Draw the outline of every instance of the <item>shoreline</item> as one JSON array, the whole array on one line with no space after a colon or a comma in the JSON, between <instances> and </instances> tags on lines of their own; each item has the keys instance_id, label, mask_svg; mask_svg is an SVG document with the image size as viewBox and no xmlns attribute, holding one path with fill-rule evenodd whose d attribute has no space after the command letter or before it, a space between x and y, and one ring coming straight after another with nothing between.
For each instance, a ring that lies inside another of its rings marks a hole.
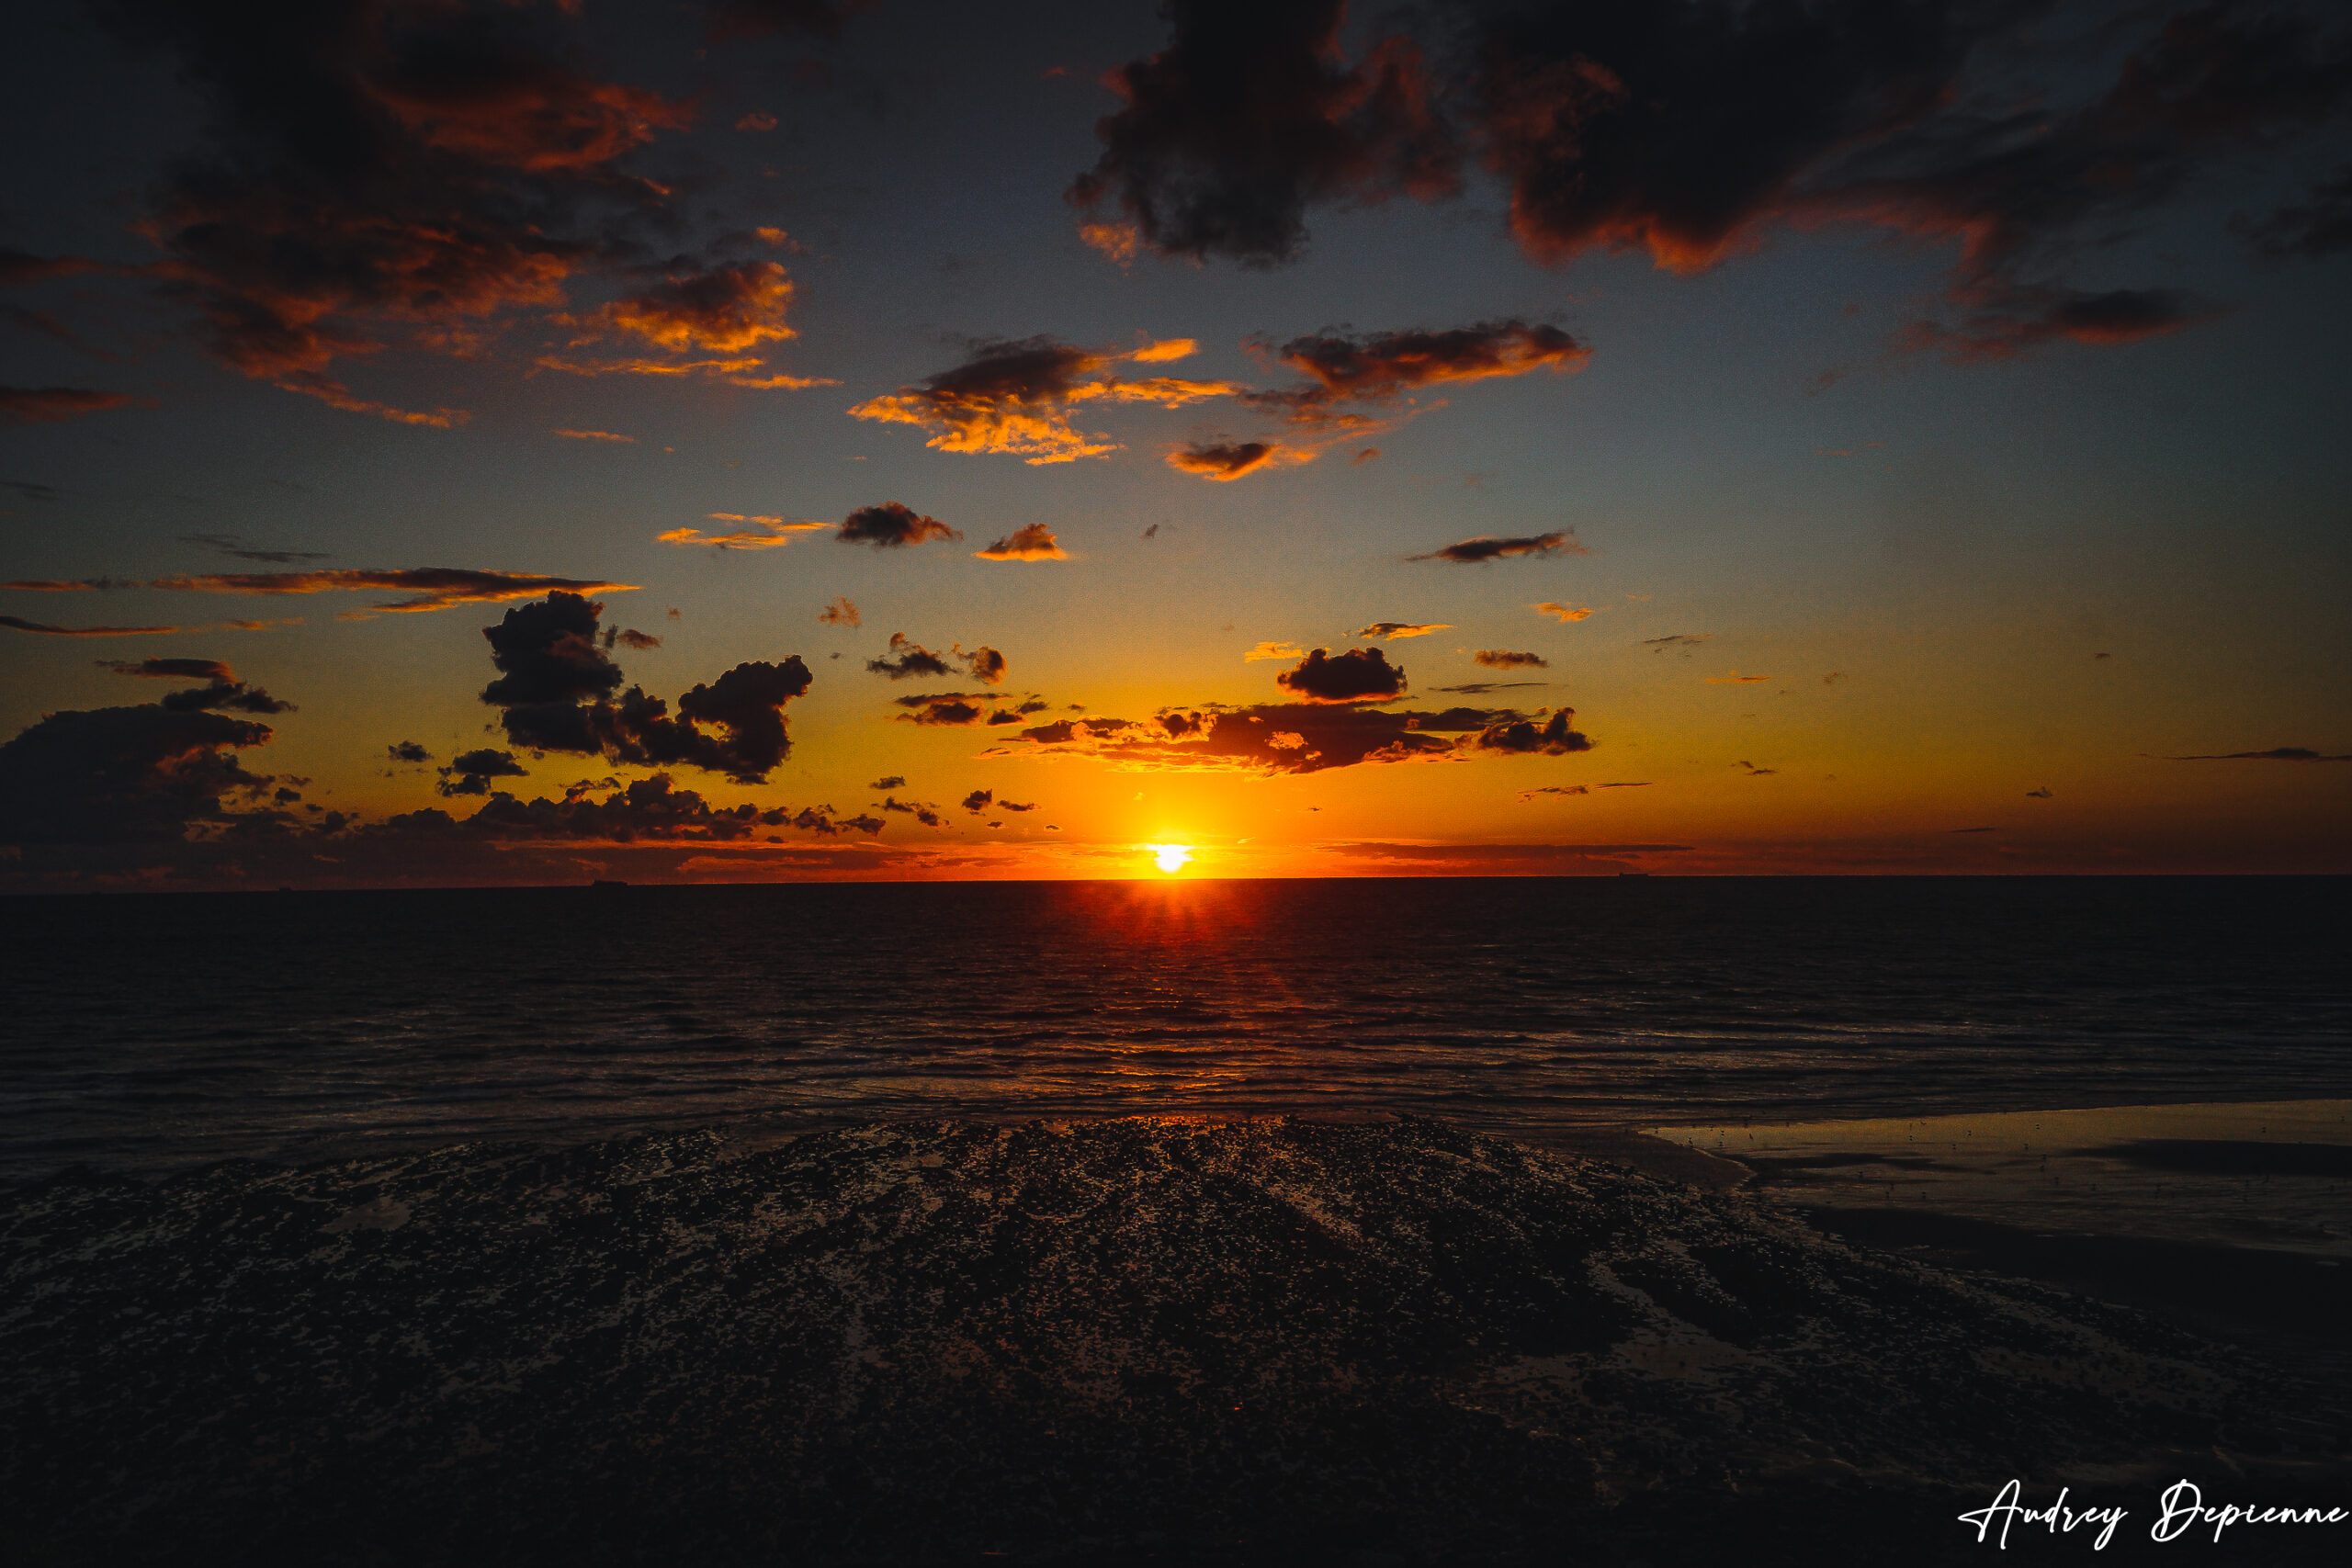
<instances>
[{"instance_id":1,"label":"shoreline","mask_svg":"<svg viewBox=\"0 0 2352 1568\"><path fill-rule=\"evenodd\" d=\"M1824 1561L1807 1518L1854 1520L1916 1556L1942 1550L1953 1500L2007 1478L2142 1483L2184 1466L2211 1494L2290 1501L2351 1485L2352 1404L2306 1377L2124 1308L1821 1234L1778 1202L1419 1121L1136 1119L1062 1123L882 1122L745 1151L707 1132L547 1150L479 1146L291 1169L243 1162L142 1184L81 1171L8 1192L0 1227L21 1313L0 1328L10 1438L0 1476L56 1561L130 1560L187 1541L242 1541L248 1560L335 1562L396 1540L403 1562L468 1561L490 1540L520 1562L602 1547L608 1561L763 1561L933 1562L997 1551L1039 1562L1550 1562L1568 1537L1665 1562L1750 1540L1749 1562Z\"/></svg>"}]
</instances>

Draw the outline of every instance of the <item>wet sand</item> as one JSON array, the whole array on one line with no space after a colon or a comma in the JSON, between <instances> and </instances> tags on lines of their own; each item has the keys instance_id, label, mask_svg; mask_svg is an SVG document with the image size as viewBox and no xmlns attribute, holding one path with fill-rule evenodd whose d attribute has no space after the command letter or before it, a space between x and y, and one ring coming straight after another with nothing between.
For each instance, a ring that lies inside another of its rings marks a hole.
<instances>
[{"instance_id":1,"label":"wet sand","mask_svg":"<svg viewBox=\"0 0 2352 1568\"><path fill-rule=\"evenodd\" d=\"M2234 1500L2346 1501L2352 1416L2324 1383L2153 1316L2036 1284L1821 1235L1778 1201L1724 1188L1724 1162L1670 1141L1610 1134L1594 1145L1709 1184L1471 1134L1437 1122L1139 1120L866 1125L748 1151L709 1134L545 1150L480 1146L298 1169L240 1162L147 1184L81 1171L0 1195L9 1309L0 1315L0 1463L11 1551L34 1562L1397 1563L1978 1562L1954 1516L2010 1478L2102 1490L2147 1511L2159 1483L2188 1474ZM2262 1542L2262 1561L2334 1561L2342 1542L2321 1530Z\"/></svg>"}]
</instances>

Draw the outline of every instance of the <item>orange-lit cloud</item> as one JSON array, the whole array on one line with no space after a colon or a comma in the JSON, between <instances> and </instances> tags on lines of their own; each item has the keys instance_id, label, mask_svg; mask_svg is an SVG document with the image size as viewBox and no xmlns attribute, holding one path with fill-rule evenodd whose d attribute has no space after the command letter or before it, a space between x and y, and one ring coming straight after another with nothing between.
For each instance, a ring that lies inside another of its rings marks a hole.
<instances>
[{"instance_id":1,"label":"orange-lit cloud","mask_svg":"<svg viewBox=\"0 0 2352 1568\"><path fill-rule=\"evenodd\" d=\"M1565 623L1578 622L1590 616L1594 612L1589 607L1571 606L1549 601L1538 603L1533 606L1539 613Z\"/></svg>"},{"instance_id":2,"label":"orange-lit cloud","mask_svg":"<svg viewBox=\"0 0 2352 1568\"><path fill-rule=\"evenodd\" d=\"M707 270L675 273L648 290L612 301L571 323L602 332L628 335L677 354L703 353L734 355L797 335L784 321L795 291L785 267L773 261L752 261Z\"/></svg>"},{"instance_id":3,"label":"orange-lit cloud","mask_svg":"<svg viewBox=\"0 0 2352 1568\"><path fill-rule=\"evenodd\" d=\"M1535 669L1549 668L1548 660L1536 653L1504 650L1481 649L1473 654L1474 662L1484 667L1500 670L1532 668Z\"/></svg>"},{"instance_id":4,"label":"orange-lit cloud","mask_svg":"<svg viewBox=\"0 0 2352 1568\"><path fill-rule=\"evenodd\" d=\"M1306 657L1306 649L1287 642L1261 641L1243 655L1245 661L1299 659Z\"/></svg>"},{"instance_id":5,"label":"orange-lit cloud","mask_svg":"<svg viewBox=\"0 0 2352 1568\"><path fill-rule=\"evenodd\" d=\"M978 558L1012 561L1059 560L1069 558L1050 528L1044 524L1029 524L985 548L972 553Z\"/></svg>"},{"instance_id":6,"label":"orange-lit cloud","mask_svg":"<svg viewBox=\"0 0 2352 1568\"><path fill-rule=\"evenodd\" d=\"M1164 460L1172 468L1216 481L1232 481L1271 462L1283 449L1266 442L1253 441L1239 443L1196 443L1174 448L1167 453Z\"/></svg>"},{"instance_id":7,"label":"orange-lit cloud","mask_svg":"<svg viewBox=\"0 0 2352 1568\"><path fill-rule=\"evenodd\" d=\"M410 592L411 598L372 605L372 611L390 613L427 613L467 604L492 603L537 597L552 590L584 593L634 591L637 586L597 580L582 580L465 569L424 568L384 570L356 569L254 573L212 573L173 576L153 580L145 585L155 589L234 594L290 594L379 589Z\"/></svg>"},{"instance_id":8,"label":"orange-lit cloud","mask_svg":"<svg viewBox=\"0 0 2352 1568\"><path fill-rule=\"evenodd\" d=\"M628 444L634 444L638 438L626 434L594 430L557 428L550 432L555 434L567 439Z\"/></svg>"},{"instance_id":9,"label":"orange-lit cloud","mask_svg":"<svg viewBox=\"0 0 2352 1568\"><path fill-rule=\"evenodd\" d=\"M854 627L862 626L862 616L858 607L854 603L844 596L837 596L821 610L818 617L820 624Z\"/></svg>"},{"instance_id":10,"label":"orange-lit cloud","mask_svg":"<svg viewBox=\"0 0 2352 1568\"><path fill-rule=\"evenodd\" d=\"M1098 353L1043 337L981 344L965 364L849 409L854 418L914 426L930 433L926 445L946 452L1019 455L1031 464L1052 464L1118 451L1118 444L1075 431L1068 412L1073 405L1092 401L1147 403L1168 409L1235 391L1231 384L1156 377L1125 381L1106 373L1116 361L1174 357L1170 344L1153 344L1124 355Z\"/></svg>"},{"instance_id":11,"label":"orange-lit cloud","mask_svg":"<svg viewBox=\"0 0 2352 1568\"><path fill-rule=\"evenodd\" d=\"M695 527L670 529L656 536L657 541L677 545L707 547L727 550L752 550L779 547L788 545L796 534L821 530L831 525L819 522L786 522L779 516L709 513L712 520L746 525L741 528L720 534L707 534Z\"/></svg>"}]
</instances>

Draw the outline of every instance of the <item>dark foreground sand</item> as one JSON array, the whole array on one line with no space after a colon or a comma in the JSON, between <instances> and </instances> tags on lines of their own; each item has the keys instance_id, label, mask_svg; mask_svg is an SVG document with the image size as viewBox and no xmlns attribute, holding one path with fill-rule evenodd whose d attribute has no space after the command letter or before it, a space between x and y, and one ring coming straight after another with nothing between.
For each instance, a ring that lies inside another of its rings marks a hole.
<instances>
[{"instance_id":1,"label":"dark foreground sand","mask_svg":"<svg viewBox=\"0 0 2352 1568\"><path fill-rule=\"evenodd\" d=\"M237 1163L149 1185L80 1172L0 1195L1 1562L1408 1563L1922 1563L1996 1561L1953 1517L2011 1479L2133 1510L2113 1548L2019 1534L1998 1561L2340 1562L2352 1526L2146 1546L2159 1487L2185 1475L2214 1498L2349 1504L2346 1412L2326 1389L2156 1318L2018 1280L1958 1271L1823 1235L1764 1199L1417 1122L1137 1120L1057 1124L904 1123L814 1134L750 1153L704 1134L544 1151L475 1147L299 1170ZM1646 1163L1709 1179L1680 1150Z\"/></svg>"}]
</instances>

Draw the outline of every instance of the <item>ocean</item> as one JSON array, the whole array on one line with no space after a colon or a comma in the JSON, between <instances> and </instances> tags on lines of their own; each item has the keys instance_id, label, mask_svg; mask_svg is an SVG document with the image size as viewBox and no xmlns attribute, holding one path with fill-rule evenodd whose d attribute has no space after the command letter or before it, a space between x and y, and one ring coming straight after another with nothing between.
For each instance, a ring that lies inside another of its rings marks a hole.
<instances>
[{"instance_id":1,"label":"ocean","mask_svg":"<svg viewBox=\"0 0 2352 1568\"><path fill-rule=\"evenodd\" d=\"M1410 1112L1538 1145L1600 1122L1651 1126L2341 1095L2352 1090L2352 990L2346 987L2344 878L1685 879L1658 877L682 886L79 897L0 900L9 962L0 1055L0 1179L25 1179L76 1164L150 1175L239 1156L298 1163L469 1141L566 1144L714 1126L750 1140L875 1120Z\"/></svg>"}]
</instances>

